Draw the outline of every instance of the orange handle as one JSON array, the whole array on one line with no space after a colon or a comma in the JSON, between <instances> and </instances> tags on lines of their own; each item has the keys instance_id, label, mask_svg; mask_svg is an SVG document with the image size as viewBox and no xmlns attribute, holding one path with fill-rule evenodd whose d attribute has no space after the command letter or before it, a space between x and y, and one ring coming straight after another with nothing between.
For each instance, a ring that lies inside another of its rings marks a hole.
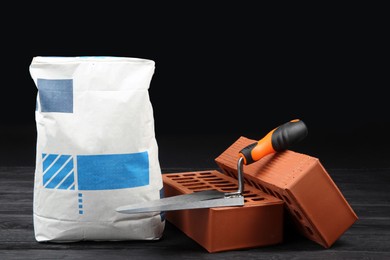
<instances>
[{"instance_id":1,"label":"orange handle","mask_svg":"<svg viewBox=\"0 0 390 260\"><path fill-rule=\"evenodd\" d=\"M263 138L257 142L251 144L244 148L239 152L239 156L243 158L243 163L247 165L259 160L268 154L285 150L294 144L301 141L307 136L308 132L307 128L304 122L298 119L294 119L272 130Z\"/></svg>"}]
</instances>

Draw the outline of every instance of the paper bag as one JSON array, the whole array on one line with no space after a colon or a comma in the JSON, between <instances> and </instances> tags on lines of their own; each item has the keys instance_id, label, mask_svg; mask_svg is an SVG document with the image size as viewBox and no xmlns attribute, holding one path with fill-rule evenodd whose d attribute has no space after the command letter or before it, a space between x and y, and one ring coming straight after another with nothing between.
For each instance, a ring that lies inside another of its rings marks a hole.
<instances>
[{"instance_id":1,"label":"paper bag","mask_svg":"<svg viewBox=\"0 0 390 260\"><path fill-rule=\"evenodd\" d=\"M163 183L158 157L158 147L155 137L153 111L148 91L155 68L155 62L151 60L126 57L40 57L34 57L29 68L30 74L37 88L36 119L37 136L33 210L33 218L35 237L38 242L45 241L64 242L86 240L156 240L161 238L165 223L164 214L157 213L132 215L115 212L117 207L133 203L158 199L162 196Z\"/></svg>"}]
</instances>

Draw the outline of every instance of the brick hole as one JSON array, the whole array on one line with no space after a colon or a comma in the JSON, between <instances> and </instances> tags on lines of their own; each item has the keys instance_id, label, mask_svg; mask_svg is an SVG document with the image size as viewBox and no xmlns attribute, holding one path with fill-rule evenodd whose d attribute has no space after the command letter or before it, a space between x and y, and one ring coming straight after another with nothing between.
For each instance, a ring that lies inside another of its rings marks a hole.
<instances>
[{"instance_id":1,"label":"brick hole","mask_svg":"<svg viewBox=\"0 0 390 260\"><path fill-rule=\"evenodd\" d=\"M297 217L301 220L303 219L301 214L296 210L294 208L294 212Z\"/></svg>"},{"instance_id":2,"label":"brick hole","mask_svg":"<svg viewBox=\"0 0 390 260\"><path fill-rule=\"evenodd\" d=\"M259 185L255 182L252 182L253 186L257 188L257 189L261 189Z\"/></svg>"},{"instance_id":3,"label":"brick hole","mask_svg":"<svg viewBox=\"0 0 390 260\"><path fill-rule=\"evenodd\" d=\"M274 195L272 190L268 188L266 188L268 192L267 193L271 195Z\"/></svg>"},{"instance_id":4,"label":"brick hole","mask_svg":"<svg viewBox=\"0 0 390 260\"><path fill-rule=\"evenodd\" d=\"M186 187L195 186L204 185L204 183L194 182L190 183L187 183L181 184Z\"/></svg>"},{"instance_id":5,"label":"brick hole","mask_svg":"<svg viewBox=\"0 0 390 260\"><path fill-rule=\"evenodd\" d=\"M204 189L205 190L211 188L210 186L204 185L202 186L187 187L189 188L187 189L193 190L197 190Z\"/></svg>"},{"instance_id":6,"label":"brick hole","mask_svg":"<svg viewBox=\"0 0 390 260\"><path fill-rule=\"evenodd\" d=\"M251 198L252 201L261 201L265 199L266 198L260 197L256 198Z\"/></svg>"},{"instance_id":7,"label":"brick hole","mask_svg":"<svg viewBox=\"0 0 390 260\"><path fill-rule=\"evenodd\" d=\"M263 192L267 194L268 194L268 190L264 187L263 188Z\"/></svg>"},{"instance_id":8,"label":"brick hole","mask_svg":"<svg viewBox=\"0 0 390 260\"><path fill-rule=\"evenodd\" d=\"M291 202L289 198L287 196L283 195L284 201L285 201L289 204L291 204Z\"/></svg>"},{"instance_id":9,"label":"brick hole","mask_svg":"<svg viewBox=\"0 0 390 260\"><path fill-rule=\"evenodd\" d=\"M253 194L250 194L244 195L244 197L249 198L257 197L259 195L255 194L251 193Z\"/></svg>"},{"instance_id":10,"label":"brick hole","mask_svg":"<svg viewBox=\"0 0 390 260\"><path fill-rule=\"evenodd\" d=\"M226 188L231 187L237 187L237 185L235 184L230 183L226 184L214 185L217 187L225 188L226 186Z\"/></svg>"},{"instance_id":11,"label":"brick hole","mask_svg":"<svg viewBox=\"0 0 390 260\"><path fill-rule=\"evenodd\" d=\"M244 178L244 183L248 184L249 183L250 185L250 180L249 180L246 178Z\"/></svg>"},{"instance_id":12,"label":"brick hole","mask_svg":"<svg viewBox=\"0 0 390 260\"><path fill-rule=\"evenodd\" d=\"M214 180L208 182L211 184L227 184L231 182L221 179L219 180Z\"/></svg>"},{"instance_id":13,"label":"brick hole","mask_svg":"<svg viewBox=\"0 0 390 260\"><path fill-rule=\"evenodd\" d=\"M235 173L231 171L226 170L225 172L227 175L232 177L235 178Z\"/></svg>"},{"instance_id":14,"label":"brick hole","mask_svg":"<svg viewBox=\"0 0 390 260\"><path fill-rule=\"evenodd\" d=\"M314 233L310 227L306 226L305 227L306 229L311 236L315 234Z\"/></svg>"},{"instance_id":15,"label":"brick hole","mask_svg":"<svg viewBox=\"0 0 390 260\"><path fill-rule=\"evenodd\" d=\"M209 183L213 181L215 181L215 179L210 178L212 179L210 179L205 178L201 179L201 181L205 181L205 182Z\"/></svg>"},{"instance_id":16,"label":"brick hole","mask_svg":"<svg viewBox=\"0 0 390 260\"><path fill-rule=\"evenodd\" d=\"M211 181L218 181L225 180L216 176L210 176L208 177L203 177L199 179L201 179Z\"/></svg>"},{"instance_id":17,"label":"brick hole","mask_svg":"<svg viewBox=\"0 0 390 260\"><path fill-rule=\"evenodd\" d=\"M181 176L179 175L167 175L169 174L165 175L166 176L169 178L177 178Z\"/></svg>"},{"instance_id":18,"label":"brick hole","mask_svg":"<svg viewBox=\"0 0 390 260\"><path fill-rule=\"evenodd\" d=\"M195 173L184 173L186 174L181 174L184 176L195 176Z\"/></svg>"},{"instance_id":19,"label":"brick hole","mask_svg":"<svg viewBox=\"0 0 390 260\"><path fill-rule=\"evenodd\" d=\"M200 172L202 173L197 173L200 175L214 175L210 172Z\"/></svg>"},{"instance_id":20,"label":"brick hole","mask_svg":"<svg viewBox=\"0 0 390 260\"><path fill-rule=\"evenodd\" d=\"M274 193L279 199L283 200L282 196L276 191L274 191Z\"/></svg>"},{"instance_id":21,"label":"brick hole","mask_svg":"<svg viewBox=\"0 0 390 260\"><path fill-rule=\"evenodd\" d=\"M256 187L256 183L254 181L250 180L249 179L249 184L252 186Z\"/></svg>"},{"instance_id":22,"label":"brick hole","mask_svg":"<svg viewBox=\"0 0 390 260\"><path fill-rule=\"evenodd\" d=\"M194 180L194 178L190 177L180 177L176 178L172 178L172 180L178 181L183 180Z\"/></svg>"},{"instance_id":23,"label":"brick hole","mask_svg":"<svg viewBox=\"0 0 390 260\"><path fill-rule=\"evenodd\" d=\"M245 190L241 193L243 194L247 194L252 192L248 190Z\"/></svg>"},{"instance_id":24,"label":"brick hole","mask_svg":"<svg viewBox=\"0 0 390 260\"><path fill-rule=\"evenodd\" d=\"M192 180L181 180L175 182L182 184L191 183L199 183L199 180L194 179Z\"/></svg>"},{"instance_id":25,"label":"brick hole","mask_svg":"<svg viewBox=\"0 0 390 260\"><path fill-rule=\"evenodd\" d=\"M210 179L217 178L217 176L213 175L210 175L206 176L198 176L198 178L205 179Z\"/></svg>"},{"instance_id":26,"label":"brick hole","mask_svg":"<svg viewBox=\"0 0 390 260\"><path fill-rule=\"evenodd\" d=\"M256 187L260 189L262 191L266 193L267 193L266 190L261 184L257 183L256 182Z\"/></svg>"},{"instance_id":27,"label":"brick hole","mask_svg":"<svg viewBox=\"0 0 390 260\"><path fill-rule=\"evenodd\" d=\"M214 178L210 177L212 178L203 178L203 180L207 180L208 182L217 181L222 181L225 179L220 178L216 178L218 177Z\"/></svg>"}]
</instances>

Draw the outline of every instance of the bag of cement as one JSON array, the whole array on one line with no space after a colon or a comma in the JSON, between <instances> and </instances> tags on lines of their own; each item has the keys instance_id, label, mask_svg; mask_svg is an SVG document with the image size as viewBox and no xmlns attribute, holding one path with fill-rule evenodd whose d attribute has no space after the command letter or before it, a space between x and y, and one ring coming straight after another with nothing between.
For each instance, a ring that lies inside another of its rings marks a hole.
<instances>
[{"instance_id":1,"label":"bag of cement","mask_svg":"<svg viewBox=\"0 0 390 260\"><path fill-rule=\"evenodd\" d=\"M163 182L158 157L158 147L155 137L153 112L148 91L155 67L154 60L124 57L33 57L29 68L31 76L37 88L36 121L37 136L33 212L35 239L39 241L68 242L86 240L104 241L123 240L156 240L161 238L165 224L165 220L163 214L122 214L115 211L117 207L133 203L159 199L162 195Z\"/></svg>"}]
</instances>

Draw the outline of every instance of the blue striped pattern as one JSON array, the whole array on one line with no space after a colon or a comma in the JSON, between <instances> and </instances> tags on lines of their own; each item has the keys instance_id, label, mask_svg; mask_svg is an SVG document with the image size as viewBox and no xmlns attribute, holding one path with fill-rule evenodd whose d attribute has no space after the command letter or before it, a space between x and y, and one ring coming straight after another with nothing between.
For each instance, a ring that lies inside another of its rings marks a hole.
<instances>
[{"instance_id":1,"label":"blue striped pattern","mask_svg":"<svg viewBox=\"0 0 390 260\"><path fill-rule=\"evenodd\" d=\"M75 190L75 185L74 168L73 157L70 155L48 154L42 154L43 168L43 184L45 188L52 189L60 189Z\"/></svg>"}]
</instances>

